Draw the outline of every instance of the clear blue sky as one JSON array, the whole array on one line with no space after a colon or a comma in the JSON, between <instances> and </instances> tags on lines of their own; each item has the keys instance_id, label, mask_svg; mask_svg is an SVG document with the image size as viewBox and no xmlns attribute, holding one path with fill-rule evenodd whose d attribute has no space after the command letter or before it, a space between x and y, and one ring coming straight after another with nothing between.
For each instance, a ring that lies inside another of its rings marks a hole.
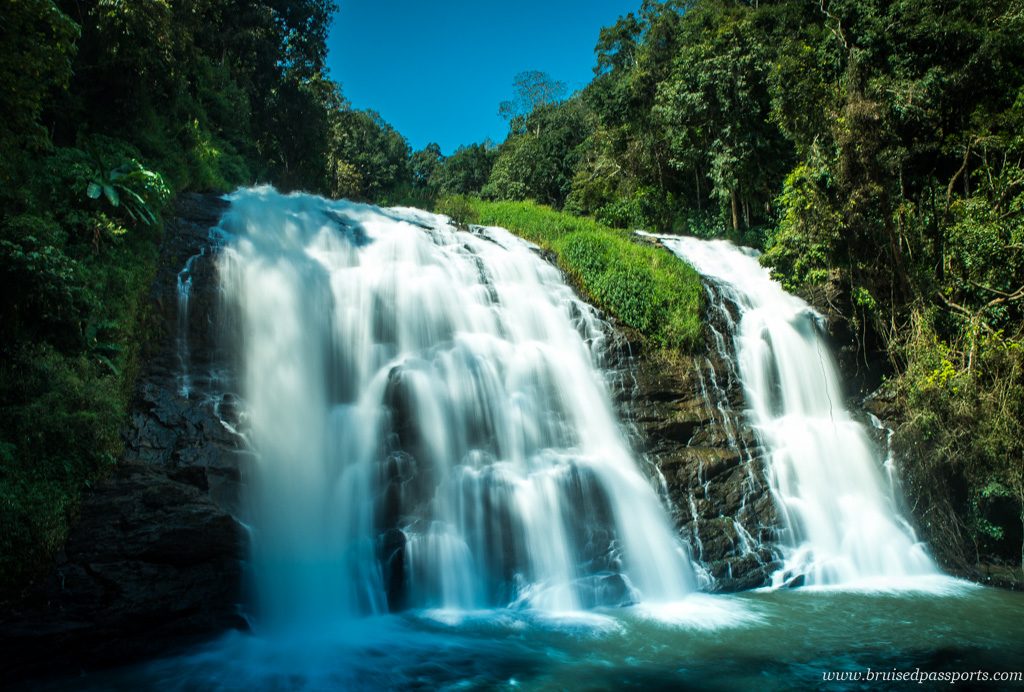
<instances>
[{"instance_id":1,"label":"clear blue sky","mask_svg":"<svg viewBox=\"0 0 1024 692\"><path fill-rule=\"evenodd\" d=\"M497 114L499 102L511 98L513 76L523 70L541 70L566 83L571 92L584 86L591 79L599 30L639 7L640 0L342 0L329 40L328 66L332 77L341 83L344 94L356 108L376 110L418 149L435 140L448 155L458 146L491 138L497 143L504 139L508 126Z\"/></svg>"}]
</instances>

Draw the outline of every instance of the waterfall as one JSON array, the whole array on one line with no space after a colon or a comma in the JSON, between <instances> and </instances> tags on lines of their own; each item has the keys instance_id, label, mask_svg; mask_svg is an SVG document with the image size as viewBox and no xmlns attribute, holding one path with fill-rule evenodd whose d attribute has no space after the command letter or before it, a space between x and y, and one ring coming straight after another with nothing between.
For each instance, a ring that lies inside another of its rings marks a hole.
<instances>
[{"instance_id":1,"label":"waterfall","mask_svg":"<svg viewBox=\"0 0 1024 692\"><path fill-rule=\"evenodd\" d=\"M785 292L758 260L757 252L722 241L706 241L686 237L660 236L663 245L690 264L717 288L714 295L738 313L738 320L730 325L732 332L731 352L723 355L736 360L751 422L769 454L768 477L786 525L784 566L773 577L775 584L850 585L935 574L937 570L898 509L886 458L872 441L865 427L852 418L844 403L837 370L822 334L822 318L807 303Z\"/></svg>"},{"instance_id":2,"label":"waterfall","mask_svg":"<svg viewBox=\"0 0 1024 692\"><path fill-rule=\"evenodd\" d=\"M655 490L638 469L613 410L603 369L606 330L596 311L578 298L532 246L497 228L458 229L445 217L410 209L388 209L297 194L284 196L267 187L236 192L219 228L226 236L218 261L229 344L234 351L257 464L247 485L257 615L261 623L292 624L407 608L475 609L509 605L554 610L677 600L696 587L687 549L675 536Z\"/></svg>"}]
</instances>

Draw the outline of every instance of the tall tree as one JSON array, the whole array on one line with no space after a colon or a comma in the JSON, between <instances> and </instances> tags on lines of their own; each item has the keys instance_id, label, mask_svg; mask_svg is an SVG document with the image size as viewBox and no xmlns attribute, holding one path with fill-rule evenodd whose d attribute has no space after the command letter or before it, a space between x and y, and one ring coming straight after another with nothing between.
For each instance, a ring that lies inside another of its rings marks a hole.
<instances>
[{"instance_id":1,"label":"tall tree","mask_svg":"<svg viewBox=\"0 0 1024 692\"><path fill-rule=\"evenodd\" d=\"M514 97L499 104L499 115L510 121L527 116L542 107L554 105L563 99L568 91L565 83L554 79L546 73L535 70L519 72L513 80Z\"/></svg>"}]
</instances>

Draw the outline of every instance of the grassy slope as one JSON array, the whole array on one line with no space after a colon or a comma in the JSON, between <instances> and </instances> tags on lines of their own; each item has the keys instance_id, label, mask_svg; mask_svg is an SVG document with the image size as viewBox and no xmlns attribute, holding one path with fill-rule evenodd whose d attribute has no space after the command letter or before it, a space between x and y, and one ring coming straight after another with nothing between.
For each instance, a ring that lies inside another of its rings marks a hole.
<instances>
[{"instance_id":1,"label":"grassy slope","mask_svg":"<svg viewBox=\"0 0 1024 692\"><path fill-rule=\"evenodd\" d=\"M692 350L699 344L701 325L700 315L702 290L699 276L691 267L666 251L634 240L630 231L610 228L588 218L577 217L531 202L488 202L473 198L456 197L439 200L437 211L451 216L458 221L503 227L557 255L558 264L590 301L662 347Z\"/></svg>"}]
</instances>

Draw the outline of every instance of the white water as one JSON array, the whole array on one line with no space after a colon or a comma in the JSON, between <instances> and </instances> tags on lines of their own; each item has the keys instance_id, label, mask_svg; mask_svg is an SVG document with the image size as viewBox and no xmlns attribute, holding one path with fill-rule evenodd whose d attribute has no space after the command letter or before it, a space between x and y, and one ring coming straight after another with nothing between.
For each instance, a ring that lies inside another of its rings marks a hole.
<instances>
[{"instance_id":1,"label":"white water","mask_svg":"<svg viewBox=\"0 0 1024 692\"><path fill-rule=\"evenodd\" d=\"M178 311L176 343L180 372L180 379L179 394L187 399L191 395L192 381L190 370L191 364L191 356L188 332L189 316L189 308L193 282L192 271L195 261L203 255L203 250L199 254L189 257L184 266L177 276Z\"/></svg>"},{"instance_id":2,"label":"white water","mask_svg":"<svg viewBox=\"0 0 1024 692\"><path fill-rule=\"evenodd\" d=\"M802 300L785 292L758 261L756 252L724 241L705 241L693 238L661 236L662 243L717 286L720 295L739 309L739 320L730 330L750 420L769 453L769 479L789 531L785 566L775 574L776 585L802 574L807 585L879 586L890 587L909 578L937 574L937 570L898 509L885 458L873 444L864 426L852 419L844 404L836 367L820 332L821 317Z\"/></svg>"},{"instance_id":3,"label":"white water","mask_svg":"<svg viewBox=\"0 0 1024 692\"><path fill-rule=\"evenodd\" d=\"M271 625L297 625L401 608L471 609L511 605L557 611L634 602L665 602L683 597L696 586L686 548L675 538L657 494L636 467L613 411L601 369L604 329L593 309L576 298L557 272L525 243L499 228L458 231L447 218L409 209L385 209L259 188L235 193L220 228L229 236L218 261L229 325L234 325L242 388L258 460L249 485L258 621Z\"/></svg>"}]
</instances>

